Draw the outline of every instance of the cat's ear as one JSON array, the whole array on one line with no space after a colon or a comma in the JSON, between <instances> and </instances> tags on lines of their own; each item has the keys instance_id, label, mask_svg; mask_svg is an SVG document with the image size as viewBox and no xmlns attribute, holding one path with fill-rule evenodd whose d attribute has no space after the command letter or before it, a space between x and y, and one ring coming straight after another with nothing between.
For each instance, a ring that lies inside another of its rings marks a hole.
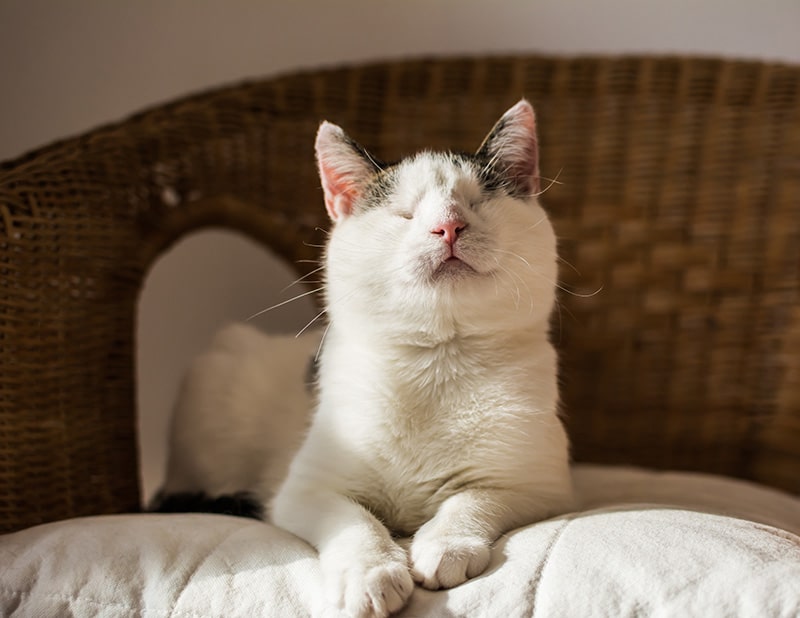
<instances>
[{"instance_id":1,"label":"cat's ear","mask_svg":"<svg viewBox=\"0 0 800 618\"><path fill-rule=\"evenodd\" d=\"M355 203L369 177L378 170L377 165L367 152L350 138L339 126L326 121L321 124L317 134L315 145L317 162L327 210L332 220L337 221L351 214Z\"/></svg>"},{"instance_id":2,"label":"cat's ear","mask_svg":"<svg viewBox=\"0 0 800 618\"><path fill-rule=\"evenodd\" d=\"M505 112L489 133L478 150L477 155L486 162L487 170L499 178L513 196L525 198L538 194L540 190L540 183L538 161L538 146L536 134L536 121L533 108L527 100L521 99L518 103Z\"/></svg>"}]
</instances>

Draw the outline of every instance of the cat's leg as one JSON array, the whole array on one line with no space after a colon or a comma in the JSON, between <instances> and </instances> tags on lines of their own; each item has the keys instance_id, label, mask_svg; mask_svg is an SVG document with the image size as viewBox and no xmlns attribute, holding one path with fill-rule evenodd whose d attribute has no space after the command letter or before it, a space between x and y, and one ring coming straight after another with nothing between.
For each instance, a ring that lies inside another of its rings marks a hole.
<instances>
[{"instance_id":1,"label":"cat's leg","mask_svg":"<svg viewBox=\"0 0 800 618\"><path fill-rule=\"evenodd\" d=\"M284 485L272 503L272 522L306 540L318 550L328 602L355 618L383 618L404 607L415 586L409 572L407 554L392 539L387 529L368 511L348 497L326 489L302 489Z\"/></svg>"},{"instance_id":2,"label":"cat's leg","mask_svg":"<svg viewBox=\"0 0 800 618\"><path fill-rule=\"evenodd\" d=\"M514 503L507 492L498 492L487 490L465 490L446 499L440 506L435 516L419 529L411 542L410 554L413 579L426 588L433 590L453 587L481 574L489 565L491 545L504 532L525 522L520 520L519 512L509 506Z\"/></svg>"}]
</instances>

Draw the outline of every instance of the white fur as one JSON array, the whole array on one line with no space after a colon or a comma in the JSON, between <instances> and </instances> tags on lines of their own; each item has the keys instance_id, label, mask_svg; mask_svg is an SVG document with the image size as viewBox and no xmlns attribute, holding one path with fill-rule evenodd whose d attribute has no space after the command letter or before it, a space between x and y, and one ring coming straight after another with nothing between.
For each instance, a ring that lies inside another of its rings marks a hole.
<instances>
[{"instance_id":1,"label":"white fur","mask_svg":"<svg viewBox=\"0 0 800 618\"><path fill-rule=\"evenodd\" d=\"M327 331L320 360L319 401L313 422L270 506L271 521L307 540L319 550L329 603L351 616L385 616L404 607L416 581L429 589L452 587L480 574L488 566L491 544L504 532L571 508L567 437L558 418L557 358L547 336L557 276L555 232L535 197L514 198L503 192L484 193L476 166L457 157L422 152L395 167L393 189L380 206L358 204L374 167L347 141L341 129L327 123L320 128L316 149L330 216L335 222L326 252ZM301 385L306 359L316 348L315 334L300 342L263 340L246 331L230 330L193 369L177 411L169 489L205 489L211 493L255 488L267 503L302 433L309 399ZM533 110L523 101L508 112L502 134L489 136L487 150L496 168L513 170L515 187L521 173L538 176ZM461 231L452 251L459 260L443 264L452 249L436 231L447 221L458 221ZM337 208L342 177L347 177L348 207Z\"/></svg>"},{"instance_id":2,"label":"white fur","mask_svg":"<svg viewBox=\"0 0 800 618\"><path fill-rule=\"evenodd\" d=\"M388 532L410 537L411 575L427 588L451 587L481 573L489 563L489 548L501 533L570 508L571 500L567 438L557 415L558 397L555 353L546 336L557 274L555 233L536 199L484 198L474 167L446 155L422 153L398 165L396 188L385 205L336 220L327 249L327 305L330 324L321 359L319 407L309 433L272 505L272 520L318 547L331 601L354 616L384 616L402 607L412 590L406 556ZM466 225L453 250L471 269L460 267L436 274L450 250L434 231L442 221L457 220Z\"/></svg>"}]
</instances>

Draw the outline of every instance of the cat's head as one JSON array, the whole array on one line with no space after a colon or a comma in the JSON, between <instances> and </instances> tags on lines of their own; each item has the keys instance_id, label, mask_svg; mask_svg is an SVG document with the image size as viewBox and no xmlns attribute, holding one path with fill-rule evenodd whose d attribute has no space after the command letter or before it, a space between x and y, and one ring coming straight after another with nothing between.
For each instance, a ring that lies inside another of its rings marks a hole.
<instances>
[{"instance_id":1,"label":"cat's head","mask_svg":"<svg viewBox=\"0 0 800 618\"><path fill-rule=\"evenodd\" d=\"M556 244L553 228L536 198L540 191L535 115L530 104L523 99L500 117L475 154L422 152L390 165L378 161L334 124L323 122L316 137L316 154L327 210L333 224L326 252L326 290L329 315L334 321L375 334L404 336L417 331L435 340L492 329L515 329L546 321L552 309L556 276Z\"/></svg>"}]
</instances>

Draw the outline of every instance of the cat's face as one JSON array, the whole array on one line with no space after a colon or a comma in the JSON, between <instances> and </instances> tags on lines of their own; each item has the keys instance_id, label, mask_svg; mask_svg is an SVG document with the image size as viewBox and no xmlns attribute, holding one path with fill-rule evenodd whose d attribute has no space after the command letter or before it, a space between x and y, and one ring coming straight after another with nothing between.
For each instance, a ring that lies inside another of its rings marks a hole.
<instances>
[{"instance_id":1,"label":"cat's face","mask_svg":"<svg viewBox=\"0 0 800 618\"><path fill-rule=\"evenodd\" d=\"M496 328L515 328L547 318L553 305L556 270L556 249L553 229L535 197L539 190L534 114L529 104L523 100L504 114L475 155L423 152L391 165L380 164L334 125L323 123L317 137L317 155L328 211L334 223L326 253L328 311L332 319L350 321L372 332L400 334L418 330L444 336Z\"/></svg>"}]
</instances>

